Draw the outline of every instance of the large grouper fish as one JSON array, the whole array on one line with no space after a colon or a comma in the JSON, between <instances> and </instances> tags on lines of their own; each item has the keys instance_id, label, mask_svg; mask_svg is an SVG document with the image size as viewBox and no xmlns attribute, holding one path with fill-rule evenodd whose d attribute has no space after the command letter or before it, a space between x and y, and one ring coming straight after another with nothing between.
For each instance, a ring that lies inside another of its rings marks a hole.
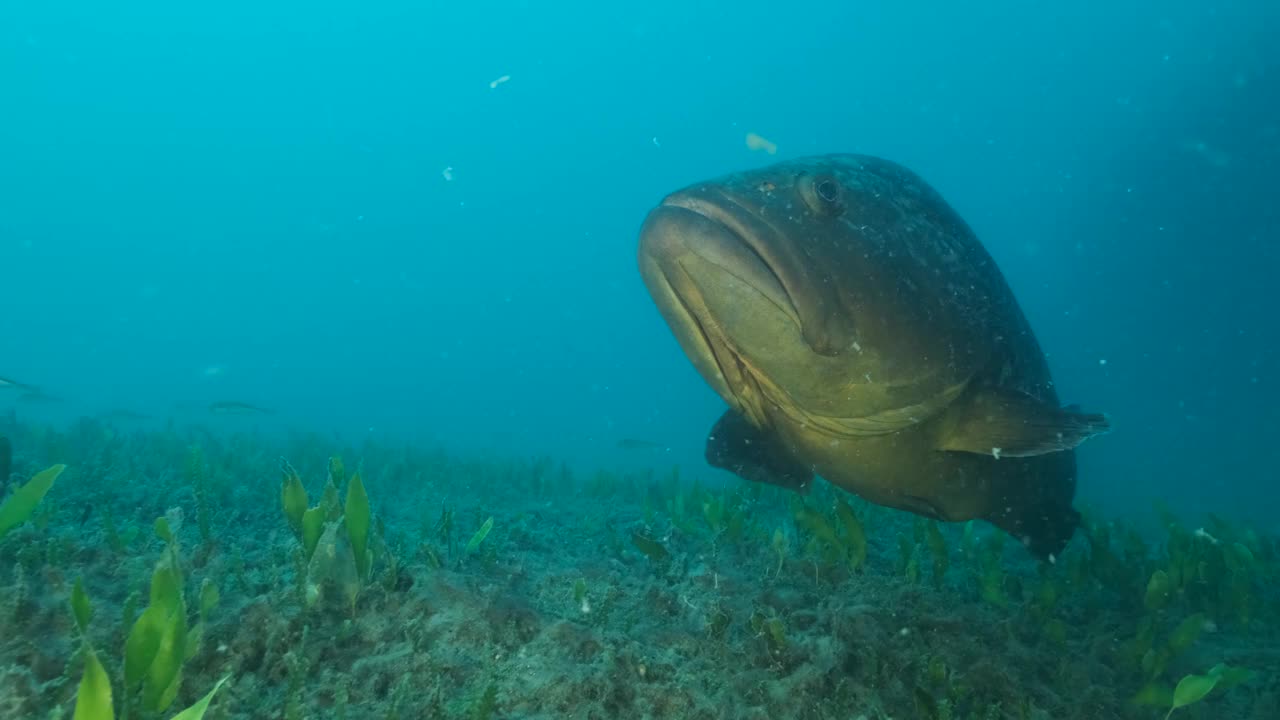
<instances>
[{"instance_id":1,"label":"large grouper fish","mask_svg":"<svg viewBox=\"0 0 1280 720\"><path fill-rule=\"evenodd\" d=\"M775 484L805 493L816 475L872 502L944 521L987 520L1020 540L1035 556L1050 559L1064 548L1081 520L1073 505L1077 472L1074 447L1109 428L1106 416L1060 407L1044 354L1000 270L963 219L917 174L894 162L870 156L842 154L804 158L702 182L669 195L646 218L640 234L639 263L642 277L660 312L699 373L730 406L711 430L706 449L707 462L749 480Z\"/></svg>"}]
</instances>

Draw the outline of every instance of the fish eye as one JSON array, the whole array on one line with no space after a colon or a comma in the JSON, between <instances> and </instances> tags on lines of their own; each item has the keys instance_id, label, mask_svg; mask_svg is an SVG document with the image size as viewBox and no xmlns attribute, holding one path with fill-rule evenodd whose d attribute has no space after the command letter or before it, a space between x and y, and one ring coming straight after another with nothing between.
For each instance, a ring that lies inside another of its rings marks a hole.
<instances>
[{"instance_id":1,"label":"fish eye","mask_svg":"<svg viewBox=\"0 0 1280 720\"><path fill-rule=\"evenodd\" d=\"M839 194L839 190L837 184L833 181L829 179L823 179L816 184L815 190L819 196L825 201L830 203L834 203L838 200Z\"/></svg>"},{"instance_id":2,"label":"fish eye","mask_svg":"<svg viewBox=\"0 0 1280 720\"><path fill-rule=\"evenodd\" d=\"M844 209L842 201L842 188L838 180L828 175L823 174L816 176L805 175L800 180L799 185L800 193L807 204L814 213L825 216L832 217L840 214Z\"/></svg>"}]
</instances>

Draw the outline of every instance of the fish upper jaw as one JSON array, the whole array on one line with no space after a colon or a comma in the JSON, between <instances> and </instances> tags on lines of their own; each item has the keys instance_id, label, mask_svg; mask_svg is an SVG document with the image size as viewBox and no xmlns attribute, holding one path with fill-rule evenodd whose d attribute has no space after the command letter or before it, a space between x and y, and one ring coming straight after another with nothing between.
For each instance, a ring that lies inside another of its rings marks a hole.
<instances>
[{"instance_id":1,"label":"fish upper jaw","mask_svg":"<svg viewBox=\"0 0 1280 720\"><path fill-rule=\"evenodd\" d=\"M703 378L726 402L731 402L732 395L709 336L700 319L700 314L706 315L705 305L697 289L680 262L690 251L676 220L660 209L650 213L641 229L638 258L641 276L656 306L687 356Z\"/></svg>"},{"instance_id":2,"label":"fish upper jaw","mask_svg":"<svg viewBox=\"0 0 1280 720\"><path fill-rule=\"evenodd\" d=\"M669 195L655 212L667 209L688 211L719 230L707 233L690 244L691 250L753 288L785 314L798 329L809 349L820 356L836 356L851 346L855 337L851 320L843 309L837 263L812 245L833 230L830 222L775 199L769 202L736 191L733 186L709 183L688 188Z\"/></svg>"},{"instance_id":3,"label":"fish upper jaw","mask_svg":"<svg viewBox=\"0 0 1280 720\"><path fill-rule=\"evenodd\" d=\"M757 401L759 391L749 371L743 364L740 353L712 313L703 294L707 285L697 281L691 272L707 273L708 263L722 269L730 261L716 249L736 241L727 227L686 208L663 205L652 210L641 229L638 258L642 278L653 300L687 356L703 378L721 398L749 418L763 420L763 410Z\"/></svg>"},{"instance_id":4,"label":"fish upper jaw","mask_svg":"<svg viewBox=\"0 0 1280 720\"><path fill-rule=\"evenodd\" d=\"M651 253L679 262L682 257L693 256L748 285L789 317L800 328L801 320L787 289L769 258L769 239L762 237L773 232L755 220L749 210L722 191L712 188L698 188L671 194L649 214L641 238L643 253L647 242Z\"/></svg>"}]
</instances>

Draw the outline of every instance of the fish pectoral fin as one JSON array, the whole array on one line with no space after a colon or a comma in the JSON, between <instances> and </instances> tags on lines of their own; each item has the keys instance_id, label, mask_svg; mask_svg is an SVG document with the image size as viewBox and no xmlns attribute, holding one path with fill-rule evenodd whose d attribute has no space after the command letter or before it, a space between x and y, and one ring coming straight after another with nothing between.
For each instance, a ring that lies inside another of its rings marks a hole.
<instances>
[{"instance_id":1,"label":"fish pectoral fin","mask_svg":"<svg viewBox=\"0 0 1280 720\"><path fill-rule=\"evenodd\" d=\"M814 477L813 470L796 460L773 433L756 427L737 411L731 408L725 412L712 428L706 443L706 459L710 465L731 472L748 481L772 484L805 494Z\"/></svg>"},{"instance_id":2,"label":"fish pectoral fin","mask_svg":"<svg viewBox=\"0 0 1280 720\"><path fill-rule=\"evenodd\" d=\"M938 448L942 450L992 455L996 457L1027 457L1072 449L1090 437L1110 431L1110 423L1105 415L1085 413L1072 409L1054 407L1019 391L989 387L974 389L957 400L943 420Z\"/></svg>"}]
</instances>

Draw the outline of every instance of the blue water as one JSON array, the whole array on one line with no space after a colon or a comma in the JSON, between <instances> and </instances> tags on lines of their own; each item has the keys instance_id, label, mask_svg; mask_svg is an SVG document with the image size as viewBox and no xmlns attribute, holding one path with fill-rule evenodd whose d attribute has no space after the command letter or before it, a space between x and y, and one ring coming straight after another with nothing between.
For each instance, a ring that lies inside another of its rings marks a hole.
<instances>
[{"instance_id":1,"label":"blue water","mask_svg":"<svg viewBox=\"0 0 1280 720\"><path fill-rule=\"evenodd\" d=\"M119 408L235 428L301 428L560 457L587 464L685 466L687 474L718 478L701 460L703 438L723 405L695 373L649 300L635 269L636 234L644 215L665 193L697 180L807 154L854 151L886 156L919 171L964 215L1000 263L1047 351L1063 400L1110 413L1116 430L1082 447L1080 504L1144 514L1157 497L1182 510L1214 510L1275 527L1280 426L1274 279L1280 269L1280 47L1280 2L1222 2L750 2L281 3L64 2L0 4L0 375L39 386L59 401L0 400L22 417L58 423ZM203 408L226 399L274 408L273 416L207 420ZM620 438L648 439L671 450L637 453L616 447ZM777 143L776 156L748 148L747 132Z\"/></svg>"}]
</instances>

